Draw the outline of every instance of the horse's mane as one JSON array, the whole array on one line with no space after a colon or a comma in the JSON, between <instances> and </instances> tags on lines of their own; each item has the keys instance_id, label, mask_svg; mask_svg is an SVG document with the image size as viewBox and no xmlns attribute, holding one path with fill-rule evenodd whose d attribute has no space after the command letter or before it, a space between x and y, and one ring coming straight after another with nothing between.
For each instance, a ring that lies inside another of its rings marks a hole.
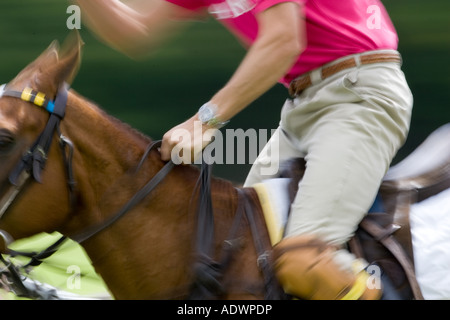
<instances>
[{"instance_id":1,"label":"horse's mane","mask_svg":"<svg viewBox=\"0 0 450 320\"><path fill-rule=\"evenodd\" d=\"M146 146L153 142L151 138L140 131L134 128L129 124L109 114L96 103L90 100L73 90L69 91L72 93L75 98L108 120L114 125L119 128L136 138L142 143ZM213 176L212 178L216 183L219 189L228 190L229 193L234 189L234 183L226 179L219 177ZM200 171L198 167L194 165L188 166L182 166L186 171L189 167L191 172L195 172L196 176Z\"/></svg>"}]
</instances>

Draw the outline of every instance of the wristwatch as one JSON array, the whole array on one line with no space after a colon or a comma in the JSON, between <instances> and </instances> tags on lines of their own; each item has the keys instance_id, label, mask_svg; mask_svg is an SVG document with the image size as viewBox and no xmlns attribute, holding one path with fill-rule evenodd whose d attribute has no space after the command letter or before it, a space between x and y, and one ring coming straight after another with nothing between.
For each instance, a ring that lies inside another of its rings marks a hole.
<instances>
[{"instance_id":1,"label":"wristwatch","mask_svg":"<svg viewBox=\"0 0 450 320\"><path fill-rule=\"evenodd\" d=\"M202 123L214 128L219 129L227 124L230 121L221 121L217 116L217 109L218 109L216 105L209 102L208 102L203 105L202 105L198 111L198 117L199 119Z\"/></svg>"}]
</instances>

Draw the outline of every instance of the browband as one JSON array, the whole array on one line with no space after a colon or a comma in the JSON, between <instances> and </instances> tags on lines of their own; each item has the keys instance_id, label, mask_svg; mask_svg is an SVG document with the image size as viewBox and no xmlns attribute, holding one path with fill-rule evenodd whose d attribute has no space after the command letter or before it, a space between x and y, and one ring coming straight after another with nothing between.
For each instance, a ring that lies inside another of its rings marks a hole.
<instances>
[{"instance_id":1,"label":"browband","mask_svg":"<svg viewBox=\"0 0 450 320\"><path fill-rule=\"evenodd\" d=\"M54 113L55 106L54 102L46 98L46 96L44 93L36 91L28 87L26 87L23 91L19 91L9 90L6 88L6 84L0 85L0 98L4 96L8 96L15 97L27 102L30 102L37 106L42 107L50 113Z\"/></svg>"}]
</instances>

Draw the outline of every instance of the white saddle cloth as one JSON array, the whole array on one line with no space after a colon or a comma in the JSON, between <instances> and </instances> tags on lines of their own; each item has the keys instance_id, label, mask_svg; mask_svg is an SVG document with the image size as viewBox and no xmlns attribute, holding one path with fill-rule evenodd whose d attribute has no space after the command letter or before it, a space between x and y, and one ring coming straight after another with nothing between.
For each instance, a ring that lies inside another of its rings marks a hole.
<instances>
[{"instance_id":1,"label":"white saddle cloth","mask_svg":"<svg viewBox=\"0 0 450 320\"><path fill-rule=\"evenodd\" d=\"M412 206L410 212L410 218L416 276L425 299L431 299L435 300L446 299L450 299L450 188L438 194Z\"/></svg>"},{"instance_id":2,"label":"white saddle cloth","mask_svg":"<svg viewBox=\"0 0 450 320\"><path fill-rule=\"evenodd\" d=\"M425 299L450 299L450 188L419 203L412 205L410 213L411 228L416 276ZM286 177L285 178L271 179L253 186L258 194L263 211L272 245L278 243L283 237L284 229L287 222L290 205L288 194L288 185L290 180Z\"/></svg>"}]
</instances>

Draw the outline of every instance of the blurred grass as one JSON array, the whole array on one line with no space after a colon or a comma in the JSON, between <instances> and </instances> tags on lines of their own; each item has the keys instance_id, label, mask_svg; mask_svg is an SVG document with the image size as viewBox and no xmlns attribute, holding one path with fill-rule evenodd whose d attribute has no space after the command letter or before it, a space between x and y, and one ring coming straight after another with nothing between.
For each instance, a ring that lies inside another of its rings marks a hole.
<instances>
[{"instance_id":1,"label":"blurred grass","mask_svg":"<svg viewBox=\"0 0 450 320\"><path fill-rule=\"evenodd\" d=\"M246 52L240 45L217 21L211 19L194 23L185 31L177 35L145 61L134 61L120 54L99 42L84 26L80 32L85 42L83 61L80 71L72 87L86 97L100 105L106 111L156 139L160 138L168 129L191 116L194 111L224 85ZM410 153L431 131L450 120L450 68L447 60L450 55L450 2L446 0L384 0L385 4L399 33L400 49L404 59L404 70L415 97L415 105L410 136L395 161ZM7 82L38 55L55 39L63 41L68 33L66 26L68 1L54 0L2 0L0 7L0 82ZM288 94L282 85L278 85L232 120L228 128L261 128L272 129L278 126L280 108ZM244 181L249 165L217 165L215 174L238 182Z\"/></svg>"},{"instance_id":2,"label":"blurred grass","mask_svg":"<svg viewBox=\"0 0 450 320\"><path fill-rule=\"evenodd\" d=\"M89 297L93 299L112 299L103 280L96 273L91 261L80 245L68 239L53 255L45 259L44 263L36 267L31 268L27 274L27 277L35 281L52 286L65 292L59 292L59 294L73 294L72 299L76 297ZM56 242L62 236L57 232L50 234L42 233L29 238L16 241L11 245L11 249L19 251L30 252L40 252ZM30 260L19 256L11 259L15 266L27 264ZM0 290L0 301L2 298L14 299L18 298L11 293L7 295ZM69 268L74 266L76 269Z\"/></svg>"}]
</instances>

